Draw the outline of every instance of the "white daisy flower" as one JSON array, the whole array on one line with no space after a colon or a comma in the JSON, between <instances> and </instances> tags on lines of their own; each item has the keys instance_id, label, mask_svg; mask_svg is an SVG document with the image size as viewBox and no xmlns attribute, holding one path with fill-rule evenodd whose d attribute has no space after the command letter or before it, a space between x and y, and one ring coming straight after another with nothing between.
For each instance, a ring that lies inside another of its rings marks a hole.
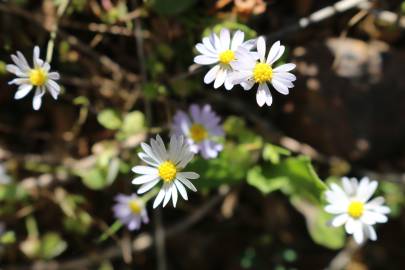
<instances>
[{"instance_id":1,"label":"white daisy flower","mask_svg":"<svg viewBox=\"0 0 405 270\"><path fill-rule=\"evenodd\" d=\"M58 72L50 72L50 64L40 59L40 50L38 46L35 46L33 53L33 68L30 67L27 61L21 52L17 51L16 55L10 55L14 63L6 66L7 71L19 77L9 82L9 84L15 84L19 86L14 98L16 99L20 99L24 97L35 87L35 92L33 100L33 106L34 110L38 110L41 106L42 102L42 97L47 90L55 100L56 100L60 92L60 86L54 81L59 80L60 77Z\"/></svg>"},{"instance_id":2,"label":"white daisy flower","mask_svg":"<svg viewBox=\"0 0 405 270\"><path fill-rule=\"evenodd\" d=\"M155 141L152 137L150 145L144 143L140 144L144 152L139 153L138 156L150 166L134 166L131 171L142 175L135 178L132 183L136 185L142 185L138 190L138 194L142 194L150 190L160 182L164 182L153 204L154 209L163 202L163 208L172 199L173 206L176 207L179 192L184 200L188 200L187 192L184 186L195 192L196 188L188 179L198 179L199 175L194 172L181 172L192 159L194 155L190 150L189 146L182 136L171 136L169 149L167 150L160 136L158 134Z\"/></svg>"},{"instance_id":3,"label":"white daisy flower","mask_svg":"<svg viewBox=\"0 0 405 270\"><path fill-rule=\"evenodd\" d=\"M114 213L115 217L128 227L129 230L136 230L140 228L142 223L148 223L149 221L147 213L144 202L135 194L129 196L121 194L115 197L116 203L113 208Z\"/></svg>"},{"instance_id":4,"label":"white daisy flower","mask_svg":"<svg viewBox=\"0 0 405 270\"><path fill-rule=\"evenodd\" d=\"M234 55L238 59L230 64L235 71L231 77L232 83L241 85L245 90L249 90L256 84L258 84L258 90L256 96L257 103L261 107L265 104L270 107L273 99L268 86L268 82L280 93L284 95L289 94L289 88L295 87L292 82L296 80L296 76L289 72L295 68L295 64L289 63L281 65L275 68L272 66L283 54L286 48L278 41L274 43L271 48L266 59L266 46L264 37L259 37L257 41L257 47L259 58L257 61L256 55L241 47Z\"/></svg>"},{"instance_id":5,"label":"white daisy flower","mask_svg":"<svg viewBox=\"0 0 405 270\"><path fill-rule=\"evenodd\" d=\"M219 124L221 120L211 108L211 106L207 104L201 107L195 104L192 104L189 109L190 114L180 111L177 112L174 117L174 122L172 126L172 133L179 136L185 136L190 146L190 150L194 153L201 152L202 157L205 159L209 159L217 157L219 152L223 149L222 144L218 143L215 139L224 135L224 131L221 125Z\"/></svg>"},{"instance_id":6,"label":"white daisy flower","mask_svg":"<svg viewBox=\"0 0 405 270\"><path fill-rule=\"evenodd\" d=\"M208 37L203 38L201 43L196 44L196 49L202 54L194 57L194 62L201 65L215 65L206 74L204 78L204 84L211 84L214 80L214 88L216 89L223 85L225 85L226 90L231 90L234 85L230 80L229 76L233 71L230 64L236 60L235 56L238 49L243 47L248 51L254 47L254 40L251 40L244 42L244 32L237 30L231 39L229 30L224 28L221 31L219 36L213 33Z\"/></svg>"},{"instance_id":7,"label":"white daisy flower","mask_svg":"<svg viewBox=\"0 0 405 270\"><path fill-rule=\"evenodd\" d=\"M388 219L386 215L390 213L390 209L384 205L384 197L377 197L371 200L370 199L376 190L378 185L378 181L370 181L368 177L361 178L360 184L356 178L350 178L342 177L343 189L335 183L330 184L330 189L325 192L326 199L329 204L325 208L326 212L336 215L331 221L330 224L335 227L345 225L345 229L348 234L353 234L355 241L360 244L364 242L368 238L374 241L378 238L373 227L376 223L385 223Z\"/></svg>"}]
</instances>

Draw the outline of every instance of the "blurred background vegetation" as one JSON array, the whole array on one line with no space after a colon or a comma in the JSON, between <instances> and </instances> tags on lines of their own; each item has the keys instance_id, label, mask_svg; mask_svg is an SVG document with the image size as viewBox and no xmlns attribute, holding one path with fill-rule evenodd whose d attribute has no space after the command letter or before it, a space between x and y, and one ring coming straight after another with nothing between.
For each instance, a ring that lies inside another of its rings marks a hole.
<instances>
[{"instance_id":1,"label":"blurred background vegetation","mask_svg":"<svg viewBox=\"0 0 405 270\"><path fill-rule=\"evenodd\" d=\"M144 0L70 0L64 15L58 19L57 8L67 0L0 1L0 162L11 182L0 182L0 269L170 269L274 269L279 270L332 268L343 256L345 269L402 269L404 264L405 218L404 212L405 128L405 78L403 74L405 59L405 2L393 0L323 0ZM226 135L223 152L214 160L195 159L189 167L202 175L196 183L199 190L187 203L181 202L178 207L155 211L148 208L152 221L138 232L118 230L111 212L114 195L133 192L131 167L141 162L137 157L138 145L151 134L168 134L173 114L179 109L185 110L190 103L211 104L222 118ZM257 108L254 91L246 92L237 86L231 92L202 84L204 68L193 65L194 45L211 31L218 31L223 27L243 30L250 39L263 34L270 43L280 39L289 47L283 59L297 64L297 84L288 97L276 94L271 108ZM384 196L392 210L389 223L378 227L379 240L356 248L341 230L324 226L330 217L322 209L325 183L338 180L342 175L369 176L380 181L379 193ZM55 31L58 24L52 68L61 73L62 95L57 102L46 96L39 112L32 111L31 99L13 100L15 89L6 84L13 77L4 70L12 53L20 49L29 60L34 45L39 45L44 55L51 32ZM163 257L156 254L155 245L164 247Z\"/></svg>"}]
</instances>

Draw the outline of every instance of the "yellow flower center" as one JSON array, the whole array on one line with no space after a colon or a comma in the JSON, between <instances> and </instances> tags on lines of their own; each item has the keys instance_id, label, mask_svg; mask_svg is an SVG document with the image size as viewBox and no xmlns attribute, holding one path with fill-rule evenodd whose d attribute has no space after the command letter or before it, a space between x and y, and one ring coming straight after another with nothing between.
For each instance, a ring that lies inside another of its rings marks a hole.
<instances>
[{"instance_id":1,"label":"yellow flower center","mask_svg":"<svg viewBox=\"0 0 405 270\"><path fill-rule=\"evenodd\" d=\"M44 85L47 79L47 73L41 68L36 68L29 71L29 79L31 84L35 86L40 86Z\"/></svg>"},{"instance_id":2,"label":"yellow flower center","mask_svg":"<svg viewBox=\"0 0 405 270\"><path fill-rule=\"evenodd\" d=\"M135 200L132 200L128 203L129 207L133 214L137 215L138 213L139 215L142 210L142 206L141 203L137 200L133 199Z\"/></svg>"},{"instance_id":3,"label":"yellow flower center","mask_svg":"<svg viewBox=\"0 0 405 270\"><path fill-rule=\"evenodd\" d=\"M191 127L190 131L190 135L193 141L198 143L199 142L207 138L208 137L208 133L204 126L203 126L200 124L193 124Z\"/></svg>"},{"instance_id":4,"label":"yellow flower center","mask_svg":"<svg viewBox=\"0 0 405 270\"><path fill-rule=\"evenodd\" d=\"M219 59L220 63L227 65L232 61L235 59L235 55L233 51L229 50L226 50L219 54Z\"/></svg>"},{"instance_id":5,"label":"yellow flower center","mask_svg":"<svg viewBox=\"0 0 405 270\"><path fill-rule=\"evenodd\" d=\"M257 63L253 71L253 75L255 82L260 84L269 81L271 81L273 74L273 70L270 65L269 65L265 63Z\"/></svg>"},{"instance_id":6,"label":"yellow flower center","mask_svg":"<svg viewBox=\"0 0 405 270\"><path fill-rule=\"evenodd\" d=\"M362 216L364 211L364 203L363 203L359 201L353 201L349 204L348 209L348 213L351 217L356 218L358 218Z\"/></svg>"},{"instance_id":7,"label":"yellow flower center","mask_svg":"<svg viewBox=\"0 0 405 270\"><path fill-rule=\"evenodd\" d=\"M177 169L173 162L171 161L166 161L162 163L161 163L158 168L159 176L166 182L171 182L175 177L177 173Z\"/></svg>"}]
</instances>

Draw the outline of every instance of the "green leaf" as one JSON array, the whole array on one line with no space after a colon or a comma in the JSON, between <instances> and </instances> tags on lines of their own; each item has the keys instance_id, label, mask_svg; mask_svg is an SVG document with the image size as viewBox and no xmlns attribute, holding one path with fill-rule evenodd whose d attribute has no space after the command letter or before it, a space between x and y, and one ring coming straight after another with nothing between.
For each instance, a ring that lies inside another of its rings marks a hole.
<instances>
[{"instance_id":1,"label":"green leaf","mask_svg":"<svg viewBox=\"0 0 405 270\"><path fill-rule=\"evenodd\" d=\"M326 187L325 183L318 177L313 168L309 158L305 156L300 156L294 157L287 158L278 164L271 164L267 163L260 168L256 167L251 170L248 174L248 183L255 187L265 194L269 193L275 190L279 189L284 193L290 196L301 198L320 205L322 202L322 195Z\"/></svg>"},{"instance_id":2,"label":"green leaf","mask_svg":"<svg viewBox=\"0 0 405 270\"><path fill-rule=\"evenodd\" d=\"M247 177L247 182L251 185L255 187L264 194L267 194L277 190L279 190L284 186L289 184L289 180L288 177L281 176L279 177L274 177L270 180L266 178L263 174L262 169L260 166L256 166L250 170L249 171Z\"/></svg>"},{"instance_id":3,"label":"green leaf","mask_svg":"<svg viewBox=\"0 0 405 270\"><path fill-rule=\"evenodd\" d=\"M274 164L278 164L280 162L281 156L287 156L291 155L291 152L288 150L284 148L274 145L270 144L266 144L263 150L263 159L266 160L267 160Z\"/></svg>"},{"instance_id":4,"label":"green leaf","mask_svg":"<svg viewBox=\"0 0 405 270\"><path fill-rule=\"evenodd\" d=\"M63 221L64 228L68 231L81 235L85 235L88 231L89 230L91 225L92 225L92 217L86 212L81 210L79 211L78 211L74 217L65 217Z\"/></svg>"},{"instance_id":5,"label":"green leaf","mask_svg":"<svg viewBox=\"0 0 405 270\"><path fill-rule=\"evenodd\" d=\"M196 1L197 0L150 0L146 3L150 4L151 8L156 12L162 15L173 15L178 14L186 10L192 6Z\"/></svg>"},{"instance_id":6,"label":"green leaf","mask_svg":"<svg viewBox=\"0 0 405 270\"><path fill-rule=\"evenodd\" d=\"M115 130L119 129L121 127L122 123L121 117L119 113L116 111L112 109L106 109L99 113L97 117L98 122L104 127L108 129Z\"/></svg>"},{"instance_id":7,"label":"green leaf","mask_svg":"<svg viewBox=\"0 0 405 270\"><path fill-rule=\"evenodd\" d=\"M243 144L239 145L232 143L226 143L224 149L220 154L218 158L207 160L200 158L195 159L188 168L191 171L197 171L200 175L200 179L193 182L199 187L207 187L212 188L220 186L222 184L229 184L236 183L246 178L246 174L248 170L257 159L251 152L250 149Z\"/></svg>"},{"instance_id":8,"label":"green leaf","mask_svg":"<svg viewBox=\"0 0 405 270\"><path fill-rule=\"evenodd\" d=\"M88 171L84 172L81 173L82 180L84 185L85 185L89 188L95 190L100 190L104 188L107 184L107 177L105 174L104 170L103 170L99 168L93 168Z\"/></svg>"},{"instance_id":9,"label":"green leaf","mask_svg":"<svg viewBox=\"0 0 405 270\"><path fill-rule=\"evenodd\" d=\"M6 245L15 243L16 239L15 233L12 231L5 231L0 237L0 244Z\"/></svg>"},{"instance_id":10,"label":"green leaf","mask_svg":"<svg viewBox=\"0 0 405 270\"><path fill-rule=\"evenodd\" d=\"M42 238L41 240L40 253L39 255L41 259L44 259L49 260L54 258L58 256L65 251L67 247L67 243L56 233L50 232L51 233L46 233Z\"/></svg>"},{"instance_id":11,"label":"green leaf","mask_svg":"<svg viewBox=\"0 0 405 270\"><path fill-rule=\"evenodd\" d=\"M316 205L311 204L303 200L296 199L291 201L292 203L298 211L299 211L305 216L308 230L310 235L314 242L330 249L339 249L343 247L346 239L344 229L342 226L337 228L328 225L328 222L331 220L332 216L324 211L322 206Z\"/></svg>"},{"instance_id":12,"label":"green leaf","mask_svg":"<svg viewBox=\"0 0 405 270\"><path fill-rule=\"evenodd\" d=\"M122 126L119 133L117 134L117 138L121 140L123 140L127 138L132 135L139 133L145 130L145 118L143 113L139 111L134 111L132 112L127 114L124 118Z\"/></svg>"}]
</instances>

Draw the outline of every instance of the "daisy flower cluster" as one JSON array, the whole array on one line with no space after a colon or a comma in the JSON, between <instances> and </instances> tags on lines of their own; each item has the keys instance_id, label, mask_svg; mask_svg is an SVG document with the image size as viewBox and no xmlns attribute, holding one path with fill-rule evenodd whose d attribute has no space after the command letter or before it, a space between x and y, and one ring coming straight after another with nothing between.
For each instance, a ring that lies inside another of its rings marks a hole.
<instances>
[{"instance_id":1,"label":"daisy flower cluster","mask_svg":"<svg viewBox=\"0 0 405 270\"><path fill-rule=\"evenodd\" d=\"M165 207L170 201L175 208L180 196L185 202L189 199L188 190L197 191L193 181L200 177L198 173L185 170L188 164L198 153L205 159L217 158L223 148L221 141L225 137L220 118L208 103L202 106L192 104L187 111L180 110L176 112L170 129L171 137L166 145L160 135L150 139L150 143L141 143L142 151L137 154L144 164L135 166L131 169L136 175L131 184L140 185L137 194L126 195L120 194L115 197L115 204L112 209L115 217L130 230L136 230L149 221L146 205L149 199L155 196L152 208ZM194 46L199 53L194 59L194 63L211 67L204 77L204 84L212 84L215 89L224 86L227 91L239 84L244 90L252 90L257 84L256 99L258 106L272 106L273 100L269 85L282 95L288 95L291 88L293 88L296 77L292 72L296 65L292 63L277 64L285 52L285 47L278 40L267 51L265 37L245 41L245 33L239 30L233 33L224 28L217 34L213 33ZM332 183L325 194L327 204L324 210L334 216L329 225L336 227L344 226L347 233L353 236L356 242L360 244L369 239L376 241L377 237L374 225L387 222L390 209L384 205L384 197L371 198L377 189L378 183L365 177L359 181L354 178L342 178L342 186ZM34 110L39 110L42 104L42 98L47 92L56 100L62 90L57 82L60 78L59 72L51 71L51 64L41 59L39 46L35 46L33 52L32 67L22 53L18 51L11 56L13 63L6 66L6 70L18 77L8 83L18 86L14 99L22 99L34 90L32 105ZM0 184L8 184L11 180L0 163ZM0 236L4 229L0 222Z\"/></svg>"},{"instance_id":2,"label":"daisy flower cluster","mask_svg":"<svg viewBox=\"0 0 405 270\"><path fill-rule=\"evenodd\" d=\"M384 197L378 197L371 199L376 190L378 185L378 181L371 181L366 176L359 181L355 178L350 178L344 177L342 180L342 187L334 183L330 184L330 188L325 193L328 204L325 208L325 211L336 216L331 220L330 224L335 227L344 226L347 233L354 236L355 241L360 244L369 239L373 241L377 240L376 232L373 226L378 223L384 223L388 221L388 219L386 215L390 213L390 209L384 205Z\"/></svg>"},{"instance_id":3,"label":"daisy flower cluster","mask_svg":"<svg viewBox=\"0 0 405 270\"><path fill-rule=\"evenodd\" d=\"M243 43L244 37L243 32L236 30L231 42L229 29L222 29L219 36L214 33L209 37L203 38L202 43L197 43L196 48L201 54L194 58L195 63L203 65L214 65L204 77L204 81L207 85L214 81L214 88L217 88L224 84L227 90L231 90L234 85L241 85L245 91L252 89L254 85L258 85L256 96L257 103L261 108L264 104L271 106L273 99L268 85L272 85L278 92L284 95L289 95L289 89L294 87L293 83L296 79L295 75L289 72L295 68L295 64L290 63L284 64L274 67L274 65L283 55L285 51L285 47L278 41L273 44L267 54L265 38L260 37L256 40L250 40ZM257 51L251 51L256 47Z\"/></svg>"}]
</instances>

